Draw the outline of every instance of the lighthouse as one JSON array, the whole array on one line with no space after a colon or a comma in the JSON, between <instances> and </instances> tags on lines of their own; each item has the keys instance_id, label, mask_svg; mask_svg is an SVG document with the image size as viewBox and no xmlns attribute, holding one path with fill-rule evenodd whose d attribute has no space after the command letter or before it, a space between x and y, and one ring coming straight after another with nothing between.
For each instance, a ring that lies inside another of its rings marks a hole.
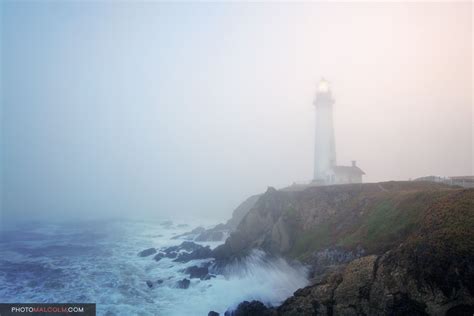
<instances>
[{"instance_id":1,"label":"lighthouse","mask_svg":"<svg viewBox=\"0 0 474 316\"><path fill-rule=\"evenodd\" d=\"M316 95L313 103L315 107L315 132L314 155L314 172L312 185L327 185L357 183L362 183L362 176L366 174L357 165L355 160L350 166L345 166L337 165L336 159L335 141L333 119L333 106L335 102L329 84L326 80L322 79L318 85Z\"/></svg>"},{"instance_id":2,"label":"lighthouse","mask_svg":"<svg viewBox=\"0 0 474 316\"><path fill-rule=\"evenodd\" d=\"M315 108L315 132L314 155L314 171L313 182L320 184L329 184L334 182L332 169L336 164L336 158L335 141L333 121L333 106L335 102L328 82L323 78L319 83L313 104Z\"/></svg>"}]
</instances>

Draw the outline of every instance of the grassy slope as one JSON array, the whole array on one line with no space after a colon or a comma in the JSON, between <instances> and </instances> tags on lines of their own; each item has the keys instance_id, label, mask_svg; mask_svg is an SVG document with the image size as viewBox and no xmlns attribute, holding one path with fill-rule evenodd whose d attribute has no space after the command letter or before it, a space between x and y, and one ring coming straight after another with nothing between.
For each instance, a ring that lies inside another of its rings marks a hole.
<instances>
[{"instance_id":1,"label":"grassy slope","mask_svg":"<svg viewBox=\"0 0 474 316\"><path fill-rule=\"evenodd\" d=\"M357 195L337 206L336 212L331 218L303 231L298 231L295 236L295 243L288 255L292 257L304 260L313 252L332 246L337 246L347 249L353 249L359 245L363 247L369 253L380 253L396 246L423 227L428 225L427 221L433 217L438 218L437 226L443 229L443 238L452 239L457 241L466 237L464 231L474 231L474 209L472 205L474 190L467 190L442 187L424 187L407 185L406 190L403 183L389 183L384 186L389 187L387 191ZM463 205L459 204L451 197L460 195L467 196ZM454 212L460 212L461 208L465 215L461 221L457 219ZM451 207L451 212L444 212L443 208ZM301 214L294 212L296 222ZM431 218L427 214L434 214Z\"/></svg>"}]
</instances>

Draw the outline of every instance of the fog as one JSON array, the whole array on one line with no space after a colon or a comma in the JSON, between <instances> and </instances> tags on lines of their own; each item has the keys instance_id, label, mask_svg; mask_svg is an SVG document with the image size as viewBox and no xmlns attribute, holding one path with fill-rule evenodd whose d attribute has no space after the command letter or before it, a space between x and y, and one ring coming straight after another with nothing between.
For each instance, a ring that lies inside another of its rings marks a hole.
<instances>
[{"instance_id":1,"label":"fog","mask_svg":"<svg viewBox=\"0 0 474 316\"><path fill-rule=\"evenodd\" d=\"M366 174L364 181L406 180L427 175L457 176L473 174L472 45L472 3L363 3L249 4L183 4L124 2L7 2L1 4L1 116L2 190L1 213L4 220L16 218L38 218L118 217L153 218L205 216L221 220L228 218L233 208L250 195L264 191L267 186L283 187L292 183L310 181L313 174L314 108L312 104L318 81L323 77L329 81L335 99L334 116L337 162L346 166L355 159Z\"/></svg>"}]
</instances>

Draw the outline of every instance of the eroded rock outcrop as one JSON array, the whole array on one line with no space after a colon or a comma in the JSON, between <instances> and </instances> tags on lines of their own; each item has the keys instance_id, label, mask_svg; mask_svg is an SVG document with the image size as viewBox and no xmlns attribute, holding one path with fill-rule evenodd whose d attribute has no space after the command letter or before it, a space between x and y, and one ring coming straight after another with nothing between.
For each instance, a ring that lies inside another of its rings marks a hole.
<instances>
[{"instance_id":1,"label":"eroded rock outcrop","mask_svg":"<svg viewBox=\"0 0 474 316\"><path fill-rule=\"evenodd\" d=\"M146 249L138 253L138 256L141 257L146 257L154 254L158 251L154 248L149 248L147 249Z\"/></svg>"},{"instance_id":2,"label":"eroded rock outcrop","mask_svg":"<svg viewBox=\"0 0 474 316\"><path fill-rule=\"evenodd\" d=\"M411 275L408 271L414 263L408 261L400 260L393 262L393 254L389 252L381 256L367 256L352 261L342 271L334 272L324 281L298 291L278 308L278 314L287 316L296 315L445 315L449 311L462 306L467 310L474 312L474 304L473 295L465 284L456 289L452 288L449 293L444 293L440 287L432 284L427 280ZM459 277L457 281L463 283Z\"/></svg>"},{"instance_id":3,"label":"eroded rock outcrop","mask_svg":"<svg viewBox=\"0 0 474 316\"><path fill-rule=\"evenodd\" d=\"M177 288L184 289L185 289L189 288L190 284L190 280L189 280L185 278L181 280L176 283Z\"/></svg>"},{"instance_id":4,"label":"eroded rock outcrop","mask_svg":"<svg viewBox=\"0 0 474 316\"><path fill-rule=\"evenodd\" d=\"M245 301L239 304L235 310L225 312L224 316L273 316L277 315L275 310L264 305L262 302L254 300L250 302L249 301Z\"/></svg>"},{"instance_id":5,"label":"eroded rock outcrop","mask_svg":"<svg viewBox=\"0 0 474 316\"><path fill-rule=\"evenodd\" d=\"M213 242L224 241L228 237L229 233L234 232L241 221L253 207L261 195L253 195L240 204L237 208L233 211L232 216L225 224L219 224L211 228L207 229L203 227L196 227L195 229L173 237L173 239L181 239L192 240L200 242Z\"/></svg>"},{"instance_id":6,"label":"eroded rock outcrop","mask_svg":"<svg viewBox=\"0 0 474 316\"><path fill-rule=\"evenodd\" d=\"M313 285L297 291L278 308L268 310L279 315L459 315L472 315L474 311L474 199L474 190L456 188L432 183L388 182L384 183L309 188L303 191L279 191L272 188L262 195L226 242L213 252L218 262L224 263L246 255L255 248L291 259L298 259L312 266Z\"/></svg>"}]
</instances>

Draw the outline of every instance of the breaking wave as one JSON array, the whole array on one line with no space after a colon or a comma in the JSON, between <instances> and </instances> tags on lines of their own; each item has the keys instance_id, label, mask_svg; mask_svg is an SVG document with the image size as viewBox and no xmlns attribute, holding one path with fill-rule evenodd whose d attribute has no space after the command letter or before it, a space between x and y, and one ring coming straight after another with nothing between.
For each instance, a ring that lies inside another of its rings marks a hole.
<instances>
[{"instance_id":1,"label":"breaking wave","mask_svg":"<svg viewBox=\"0 0 474 316\"><path fill-rule=\"evenodd\" d=\"M164 227L158 223L113 221L109 222L53 225L47 224L27 225L7 232L2 231L0 237L0 302L97 302L98 315L206 315L211 310L223 313L244 300L256 299L271 305L277 305L299 288L307 284L305 267L291 264L280 258L270 257L260 251L253 251L248 257L226 267L224 273L209 280L192 279L189 289L181 289L176 286L177 281L188 276L182 271L187 267L211 261L210 259L196 260L186 263L178 263L166 258L156 262L150 257L137 257L138 252L149 247L161 248L176 245L183 241L171 238L191 228L184 224ZM146 280L161 281L159 286L148 288ZM200 243L215 248L221 243Z\"/></svg>"}]
</instances>

